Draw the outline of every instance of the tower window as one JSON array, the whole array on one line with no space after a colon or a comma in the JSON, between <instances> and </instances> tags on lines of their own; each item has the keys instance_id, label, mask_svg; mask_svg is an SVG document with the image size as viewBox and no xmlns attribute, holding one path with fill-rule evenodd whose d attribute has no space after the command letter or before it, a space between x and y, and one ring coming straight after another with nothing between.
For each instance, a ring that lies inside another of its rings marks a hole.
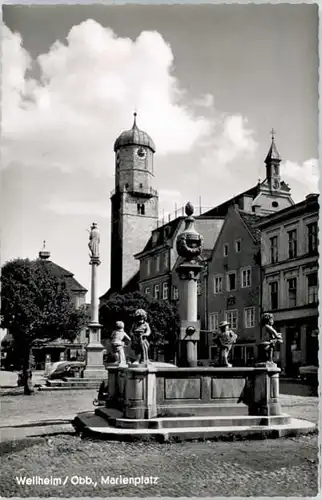
<instances>
[{"instance_id":1,"label":"tower window","mask_svg":"<svg viewBox=\"0 0 322 500\"><path fill-rule=\"evenodd\" d=\"M272 207L277 208L279 205L277 201L273 201L272 203Z\"/></svg>"},{"instance_id":2,"label":"tower window","mask_svg":"<svg viewBox=\"0 0 322 500\"><path fill-rule=\"evenodd\" d=\"M137 211L138 215L144 215L145 213L145 205L143 204L137 204Z\"/></svg>"},{"instance_id":3,"label":"tower window","mask_svg":"<svg viewBox=\"0 0 322 500\"><path fill-rule=\"evenodd\" d=\"M139 186L141 187L139 188L143 188L143 184L141 182Z\"/></svg>"},{"instance_id":4,"label":"tower window","mask_svg":"<svg viewBox=\"0 0 322 500\"><path fill-rule=\"evenodd\" d=\"M126 189L129 188L129 183L126 183L125 185Z\"/></svg>"}]
</instances>

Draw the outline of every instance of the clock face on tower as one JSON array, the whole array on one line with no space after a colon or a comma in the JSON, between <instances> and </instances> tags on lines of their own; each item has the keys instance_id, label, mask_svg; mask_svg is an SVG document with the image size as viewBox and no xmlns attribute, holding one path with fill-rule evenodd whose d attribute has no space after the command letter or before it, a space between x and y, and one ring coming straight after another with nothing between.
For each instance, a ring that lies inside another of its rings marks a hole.
<instances>
[{"instance_id":1,"label":"clock face on tower","mask_svg":"<svg viewBox=\"0 0 322 500\"><path fill-rule=\"evenodd\" d=\"M136 151L137 156L141 159L144 159L145 158L147 153L146 152L146 151L143 147L139 147Z\"/></svg>"},{"instance_id":2,"label":"clock face on tower","mask_svg":"<svg viewBox=\"0 0 322 500\"><path fill-rule=\"evenodd\" d=\"M273 188L275 189L279 189L280 185L280 183L278 179L274 179L273 184Z\"/></svg>"}]
</instances>

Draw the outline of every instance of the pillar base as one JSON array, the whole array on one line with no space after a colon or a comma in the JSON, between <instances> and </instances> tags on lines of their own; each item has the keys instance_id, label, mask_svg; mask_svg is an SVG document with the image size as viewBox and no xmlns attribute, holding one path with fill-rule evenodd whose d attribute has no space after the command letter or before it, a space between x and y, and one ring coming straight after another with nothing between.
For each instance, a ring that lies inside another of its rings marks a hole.
<instances>
[{"instance_id":1,"label":"pillar base","mask_svg":"<svg viewBox=\"0 0 322 500\"><path fill-rule=\"evenodd\" d=\"M104 366L100 367L96 366L87 366L84 372L84 378L89 379L97 379L102 380L106 378L107 376L107 371Z\"/></svg>"}]
</instances>

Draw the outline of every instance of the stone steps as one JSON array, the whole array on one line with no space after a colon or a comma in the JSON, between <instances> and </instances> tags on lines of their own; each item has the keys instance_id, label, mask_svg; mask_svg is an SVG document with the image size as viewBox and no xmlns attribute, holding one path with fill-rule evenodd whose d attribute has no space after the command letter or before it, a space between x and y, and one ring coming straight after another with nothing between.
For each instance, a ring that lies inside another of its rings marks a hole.
<instances>
[{"instance_id":1,"label":"stone steps","mask_svg":"<svg viewBox=\"0 0 322 500\"><path fill-rule=\"evenodd\" d=\"M98 390L102 380L97 379L83 378L65 378L58 380L46 380L46 385L41 385L38 389L41 391L60 390L83 389L94 389Z\"/></svg>"},{"instance_id":2,"label":"stone steps","mask_svg":"<svg viewBox=\"0 0 322 500\"><path fill-rule=\"evenodd\" d=\"M95 410L95 414L105 419L108 425L115 428L132 429L156 429L204 427L226 427L257 426L266 426L278 424L286 424L290 421L290 417L286 415L271 416L267 417L263 416L251 416L247 415L239 416L199 416L177 417L165 417L146 419L134 419L122 418L121 412L114 414L106 408L99 408Z\"/></svg>"},{"instance_id":3,"label":"stone steps","mask_svg":"<svg viewBox=\"0 0 322 500\"><path fill-rule=\"evenodd\" d=\"M315 431L316 426L310 422L303 420L294 419L289 417L288 423L270 423L270 425L263 425L253 424L243 422L243 425L232 425L227 421L228 425L196 426L159 428L155 429L147 428L122 428L109 425L105 418L92 412L87 412L78 415L73 422L74 429L85 437L89 436L110 440L154 440L162 442L172 440L178 441L200 439L237 439L250 438L254 439L275 438L286 436L293 436L299 434L307 434Z\"/></svg>"}]
</instances>

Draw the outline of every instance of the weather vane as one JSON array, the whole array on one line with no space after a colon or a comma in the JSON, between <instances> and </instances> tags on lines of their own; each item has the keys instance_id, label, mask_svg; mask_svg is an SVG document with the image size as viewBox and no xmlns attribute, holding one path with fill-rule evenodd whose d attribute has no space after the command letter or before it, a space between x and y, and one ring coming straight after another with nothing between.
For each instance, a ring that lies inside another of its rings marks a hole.
<instances>
[{"instance_id":1,"label":"weather vane","mask_svg":"<svg viewBox=\"0 0 322 500\"><path fill-rule=\"evenodd\" d=\"M273 127L270 132L271 136L272 136L272 140L274 140L276 132Z\"/></svg>"}]
</instances>

